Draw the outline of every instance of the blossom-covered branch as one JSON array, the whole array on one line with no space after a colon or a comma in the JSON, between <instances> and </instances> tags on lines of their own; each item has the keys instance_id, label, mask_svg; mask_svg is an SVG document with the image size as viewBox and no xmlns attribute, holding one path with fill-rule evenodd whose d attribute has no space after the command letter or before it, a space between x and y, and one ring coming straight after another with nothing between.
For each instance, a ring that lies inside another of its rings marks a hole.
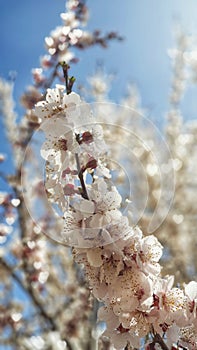
<instances>
[{"instance_id":1,"label":"blossom-covered branch","mask_svg":"<svg viewBox=\"0 0 197 350\"><path fill-rule=\"evenodd\" d=\"M101 126L94 122L89 106L81 101L79 96L74 93L68 95L64 93L64 87L57 85L55 89L49 89L46 96L46 101L37 103L35 110L37 116L41 121L41 128L45 131L46 140L42 149L42 156L53 165L54 173L50 173L46 182L47 189L51 194L51 200L59 204L63 217L63 225L62 230L59 234L63 242L68 245L74 246L73 251L76 261L84 265L87 277L94 296L105 304L99 311L99 319L106 322L107 328L104 334L110 338L116 349L122 349L128 344L138 348L142 339L151 336L152 329L154 329L154 337L146 346L151 348L157 343L165 350L176 344L190 347L191 341L183 335L188 327L195 329L196 321L197 282L191 282L185 286L185 290L173 286L173 277L160 277L161 268L159 261L162 254L162 246L153 235L144 237L140 229L132 224L121 212L121 197L111 180L111 175L105 160L107 148L103 139L103 134ZM84 198L82 184L77 181L78 173L75 162L76 154L80 162L80 168L84 168L84 174L87 197ZM57 202L58 192L61 187L65 198L66 207L61 200ZM92 181L88 180L88 174L92 175Z\"/></svg>"},{"instance_id":2,"label":"blossom-covered branch","mask_svg":"<svg viewBox=\"0 0 197 350\"><path fill-rule=\"evenodd\" d=\"M23 196L21 184L21 176L25 185L26 183L29 189L29 179L30 169L21 168L25 152L29 163L38 166L36 156L30 148L27 156L26 148L34 132L39 126L39 120L32 111L35 104L46 96L46 90L58 79L63 80L61 62L77 62L77 54L72 49L84 49L96 44L106 47L108 42L112 39L120 39L119 35L114 32L104 35L97 31L93 33L84 30L84 26L88 17L88 10L84 1L70 1L66 2L66 11L60 15L64 22L45 39L47 54L41 58L41 67L32 70L34 82L21 98L21 103L26 109L24 117L17 117L12 95L14 83L0 79L0 87L1 113L11 147L15 171L12 175L2 173L2 178L7 184L8 192L1 192L0 198L2 221L0 228L0 241L4 244L1 253L5 263L1 265L1 280L2 290L6 290L2 303L0 328L4 335L4 343L13 344L17 339L17 345L22 349L31 349L35 346L34 342L38 342L40 347L52 346L62 350L71 343L70 348L77 348L86 349L92 342L91 330L93 326L88 322L93 312L92 307L93 302L81 271L73 262L69 249L57 246L43 238L42 231L46 231L48 226L52 224L48 214L43 213L41 227L36 226L29 215ZM26 196L26 200L33 208L43 196L44 191L41 183L34 178L32 182L32 191L30 197ZM26 304L21 302L20 297L14 292L17 279L19 290L26 291L27 302L33 303L34 307L30 307L26 318ZM50 322L49 317L56 326L46 330L47 326ZM54 232L58 231L58 223L53 223ZM5 157L1 155L1 164L5 162ZM10 332L17 335L12 339ZM35 336L39 329L40 337ZM57 322L53 319L56 314ZM13 272L11 266L15 265ZM40 311L43 317L39 317ZM29 299L27 295L33 296ZM14 293L14 300L11 294ZM20 337L16 336L20 333Z\"/></svg>"}]
</instances>

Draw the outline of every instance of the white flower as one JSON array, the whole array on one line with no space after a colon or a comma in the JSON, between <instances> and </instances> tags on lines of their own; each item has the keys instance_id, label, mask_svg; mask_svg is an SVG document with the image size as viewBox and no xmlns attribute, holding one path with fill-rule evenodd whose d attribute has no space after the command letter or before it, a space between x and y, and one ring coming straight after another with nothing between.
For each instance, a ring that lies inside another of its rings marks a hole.
<instances>
[{"instance_id":1,"label":"white flower","mask_svg":"<svg viewBox=\"0 0 197 350\"><path fill-rule=\"evenodd\" d=\"M80 201L75 203L74 202L73 208L79 212L84 218L87 218L93 215L95 209L95 205L92 201L81 198L80 197Z\"/></svg>"},{"instance_id":2,"label":"white flower","mask_svg":"<svg viewBox=\"0 0 197 350\"><path fill-rule=\"evenodd\" d=\"M71 94L67 95L65 95L64 102L65 102L67 107L66 107L65 111L66 115L66 123L72 127L73 131L75 134L79 134L82 132L91 130L92 125L94 121L92 117L90 105L86 103L81 102L80 99L79 95L76 94L72 92Z\"/></svg>"},{"instance_id":3,"label":"white flower","mask_svg":"<svg viewBox=\"0 0 197 350\"><path fill-rule=\"evenodd\" d=\"M149 325L147 314L143 312L137 310L135 311L130 313L128 312L123 313L119 318L120 321L123 327L127 329L130 329L130 333L132 334L136 334L137 336L141 338L143 337L149 332L150 328L150 323Z\"/></svg>"},{"instance_id":4,"label":"white flower","mask_svg":"<svg viewBox=\"0 0 197 350\"><path fill-rule=\"evenodd\" d=\"M99 267L103 264L103 260L101 256L103 252L99 247L97 248L92 248L87 250L87 259L91 266L95 267Z\"/></svg>"},{"instance_id":5,"label":"white flower","mask_svg":"<svg viewBox=\"0 0 197 350\"><path fill-rule=\"evenodd\" d=\"M50 346L52 350L65 350L67 347L66 342L61 340L60 335L58 332L51 332L47 334L46 340L46 344L49 348Z\"/></svg>"},{"instance_id":6,"label":"white flower","mask_svg":"<svg viewBox=\"0 0 197 350\"><path fill-rule=\"evenodd\" d=\"M67 126L65 124L62 120L58 118L55 118L51 120L44 123L43 128L46 133L46 137L47 136L46 140L43 144L41 150L41 156L45 159L49 161L54 163L58 163L58 161L60 166L62 164L61 163L65 162L65 158L61 158L61 155L63 151L64 153L68 150L75 148L77 149L78 146L76 142L73 138L73 133L71 129ZM56 157L60 157L59 160L55 161ZM64 157L66 156L65 154Z\"/></svg>"},{"instance_id":7,"label":"white flower","mask_svg":"<svg viewBox=\"0 0 197 350\"><path fill-rule=\"evenodd\" d=\"M185 293L188 297L190 300L191 301L195 301L197 304L197 282L193 281L192 281L187 284L185 284Z\"/></svg>"},{"instance_id":8,"label":"white flower","mask_svg":"<svg viewBox=\"0 0 197 350\"><path fill-rule=\"evenodd\" d=\"M58 115L58 117L46 120L47 121L43 121L40 126L40 129L44 131L46 138L51 137L59 137L71 129L67 124L65 118L60 118Z\"/></svg>"},{"instance_id":9,"label":"white flower","mask_svg":"<svg viewBox=\"0 0 197 350\"><path fill-rule=\"evenodd\" d=\"M193 281L192 281L187 284L185 284L185 293L188 299L187 301L188 309L188 316L189 320L193 321L196 325L197 327L197 282Z\"/></svg>"},{"instance_id":10,"label":"white flower","mask_svg":"<svg viewBox=\"0 0 197 350\"><path fill-rule=\"evenodd\" d=\"M92 216L90 221L89 226L93 228L105 228L109 229L110 225L114 225L116 222L120 221L122 213L118 210L112 210L102 213L97 213Z\"/></svg>"},{"instance_id":11,"label":"white flower","mask_svg":"<svg viewBox=\"0 0 197 350\"><path fill-rule=\"evenodd\" d=\"M103 74L103 75L99 72L95 74L95 75L88 78L88 81L91 87L92 91L92 95L99 100L99 99L104 98L109 89L109 83L110 77Z\"/></svg>"},{"instance_id":12,"label":"white flower","mask_svg":"<svg viewBox=\"0 0 197 350\"><path fill-rule=\"evenodd\" d=\"M139 245L138 250L140 253L138 256L137 261L140 267L142 264L144 269L149 273L155 274L157 275L159 274L161 270L161 266L157 263L161 257L162 255L162 246L159 242L155 236L152 235L144 237L142 240L139 241L140 247Z\"/></svg>"},{"instance_id":13,"label":"white flower","mask_svg":"<svg viewBox=\"0 0 197 350\"><path fill-rule=\"evenodd\" d=\"M140 337L134 334L131 333L129 329L123 329L125 328L121 325L118 325L120 326L116 329L110 329L110 327L107 327L106 331L103 334L103 336L105 336L109 338L114 346L116 350L124 350L128 344L128 343L132 345L135 348L139 348L140 346Z\"/></svg>"},{"instance_id":14,"label":"white flower","mask_svg":"<svg viewBox=\"0 0 197 350\"><path fill-rule=\"evenodd\" d=\"M174 322L177 326L181 327L185 326L187 321L186 312L186 297L182 289L176 288L172 288L173 278L167 278L167 280L161 278L160 283L156 283L154 291L154 295L156 296L157 300L156 305L154 301L154 305L158 311L156 323L154 323L154 327L157 331L162 330L162 325L168 325L166 331Z\"/></svg>"},{"instance_id":15,"label":"white flower","mask_svg":"<svg viewBox=\"0 0 197 350\"><path fill-rule=\"evenodd\" d=\"M153 288L152 281L146 276L141 272L139 270L130 268L122 271L118 277L114 276L112 282L110 286L109 294L110 300L113 300L113 309L116 314L120 315L125 312L131 312L135 310L140 304L152 295Z\"/></svg>"},{"instance_id":16,"label":"white flower","mask_svg":"<svg viewBox=\"0 0 197 350\"><path fill-rule=\"evenodd\" d=\"M75 213L70 210L67 210L64 214L64 225L63 229L61 233L61 236L64 242L70 245L75 246L79 246L79 243L81 234L82 224L81 220L82 218L79 214Z\"/></svg>"},{"instance_id":17,"label":"white flower","mask_svg":"<svg viewBox=\"0 0 197 350\"><path fill-rule=\"evenodd\" d=\"M174 283L174 276L167 276L164 278L157 278L154 288L154 293L157 295L164 294L169 290L171 289Z\"/></svg>"},{"instance_id":18,"label":"white flower","mask_svg":"<svg viewBox=\"0 0 197 350\"><path fill-rule=\"evenodd\" d=\"M87 131L85 133L90 135L91 139L90 141L85 142L81 143L81 151L84 152L84 151L91 155L93 157L99 160L98 161L98 162L96 174L99 175L98 172L98 167L104 167L101 163L99 159L98 159L100 155L104 155L107 151L107 147L106 144L103 139L102 134L102 127L99 125L90 124L85 125L85 124L81 126ZM90 119L91 123L92 122L94 121ZM109 171L107 168L106 172ZM108 175L105 177L109 177ZM80 126L79 122L78 125ZM91 119L91 114L90 117Z\"/></svg>"},{"instance_id":19,"label":"white flower","mask_svg":"<svg viewBox=\"0 0 197 350\"><path fill-rule=\"evenodd\" d=\"M172 289L166 292L164 296L163 294L163 306L168 310L173 313L179 310L183 310L185 303L186 298L185 297L184 293L181 289L177 288L172 288Z\"/></svg>"},{"instance_id":20,"label":"white flower","mask_svg":"<svg viewBox=\"0 0 197 350\"><path fill-rule=\"evenodd\" d=\"M65 26L67 26L71 28L75 28L79 25L79 21L76 19L75 15L76 14L72 12L69 12L65 13L61 13L60 15L64 22Z\"/></svg>"},{"instance_id":21,"label":"white flower","mask_svg":"<svg viewBox=\"0 0 197 350\"><path fill-rule=\"evenodd\" d=\"M68 116L73 115L73 111L76 111L76 106L80 104L81 100L80 101L80 96L73 92L69 94L64 93L65 87L61 85L56 85L56 89L47 89L46 101L39 101L35 106L35 114L43 121L47 119L51 118L56 115L63 116L61 115Z\"/></svg>"},{"instance_id":22,"label":"white flower","mask_svg":"<svg viewBox=\"0 0 197 350\"><path fill-rule=\"evenodd\" d=\"M181 329L181 340L180 342L183 347L187 347L190 350L196 350L197 346L197 332L195 327L191 325L188 326Z\"/></svg>"},{"instance_id":23,"label":"white flower","mask_svg":"<svg viewBox=\"0 0 197 350\"><path fill-rule=\"evenodd\" d=\"M101 307L98 312L98 319L106 322L107 328L103 334L103 336L105 336L109 338L112 342L115 347L116 350L120 349L124 349L129 341L130 341L133 346L139 347L139 344L140 338L132 335L133 334L129 332L129 329L124 328L120 323L120 322L119 318L115 315L111 307L105 306L106 307Z\"/></svg>"},{"instance_id":24,"label":"white flower","mask_svg":"<svg viewBox=\"0 0 197 350\"><path fill-rule=\"evenodd\" d=\"M45 342L43 338L40 336L33 336L29 338L25 338L23 342L24 346L29 350L35 349L36 350L44 350L45 346Z\"/></svg>"},{"instance_id":25,"label":"white flower","mask_svg":"<svg viewBox=\"0 0 197 350\"><path fill-rule=\"evenodd\" d=\"M166 332L166 336L167 340L166 342L168 347L169 347L169 350L172 346L172 345L177 343L180 337L180 327L178 327L175 323L173 324L172 324Z\"/></svg>"},{"instance_id":26,"label":"white flower","mask_svg":"<svg viewBox=\"0 0 197 350\"><path fill-rule=\"evenodd\" d=\"M96 212L103 213L119 208L121 203L122 199L116 188L113 186L108 191L108 187L106 182L102 179L98 179L92 186L92 187L89 191L89 195L90 199L94 201L96 206Z\"/></svg>"},{"instance_id":27,"label":"white flower","mask_svg":"<svg viewBox=\"0 0 197 350\"><path fill-rule=\"evenodd\" d=\"M114 329L118 327L120 323L118 318L114 313L111 307L104 306L99 308L97 316L99 320L104 321L106 322L111 329Z\"/></svg>"}]
</instances>

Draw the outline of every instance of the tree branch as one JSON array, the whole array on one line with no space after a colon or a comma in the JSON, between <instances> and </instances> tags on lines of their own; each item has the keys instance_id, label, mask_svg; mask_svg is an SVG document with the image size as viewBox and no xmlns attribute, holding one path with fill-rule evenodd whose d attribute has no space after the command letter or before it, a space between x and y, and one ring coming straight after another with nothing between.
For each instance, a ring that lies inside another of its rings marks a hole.
<instances>
[{"instance_id":1,"label":"tree branch","mask_svg":"<svg viewBox=\"0 0 197 350\"><path fill-rule=\"evenodd\" d=\"M156 343L159 344L162 350L169 350L169 349L164 341L161 336L157 333L155 333L155 331L152 325L151 333L152 331L153 340L150 344L150 347L151 349L155 349L154 346Z\"/></svg>"},{"instance_id":2,"label":"tree branch","mask_svg":"<svg viewBox=\"0 0 197 350\"><path fill-rule=\"evenodd\" d=\"M58 327L51 316L47 313L40 302L36 297L32 290L31 286L26 286L22 280L20 278L13 270L11 266L2 258L0 256L0 264L10 273L11 277L15 280L25 293L27 293L30 297L31 298L34 305L39 311L41 316L50 324L52 332L53 331L58 331ZM66 339L65 339L67 346L69 350L72 350L72 347L70 342Z\"/></svg>"},{"instance_id":3,"label":"tree branch","mask_svg":"<svg viewBox=\"0 0 197 350\"><path fill-rule=\"evenodd\" d=\"M77 165L78 175L81 185L82 189L82 194L81 194L84 199L89 199L85 184L83 176L83 171L82 173L81 168L80 166L78 154L76 152L75 156Z\"/></svg>"},{"instance_id":4,"label":"tree branch","mask_svg":"<svg viewBox=\"0 0 197 350\"><path fill-rule=\"evenodd\" d=\"M31 298L33 302L34 306L38 308L42 317L50 323L51 327L52 330L56 330L57 327L56 326L52 318L46 312L41 304L38 300L33 292L31 287L29 286L25 286L25 285L18 275L14 272L12 268L4 259L0 257L0 264L9 272L11 276L18 284Z\"/></svg>"},{"instance_id":5,"label":"tree branch","mask_svg":"<svg viewBox=\"0 0 197 350\"><path fill-rule=\"evenodd\" d=\"M62 66L65 82L67 95L71 93L72 92L72 88L75 81L75 80L74 76L69 77L68 75L68 71L70 68L70 67L67 63L63 61L63 62L58 63Z\"/></svg>"},{"instance_id":6,"label":"tree branch","mask_svg":"<svg viewBox=\"0 0 197 350\"><path fill-rule=\"evenodd\" d=\"M158 343L161 347L163 350L169 350L169 349L162 338L158 333L156 333L153 340L154 343Z\"/></svg>"}]
</instances>

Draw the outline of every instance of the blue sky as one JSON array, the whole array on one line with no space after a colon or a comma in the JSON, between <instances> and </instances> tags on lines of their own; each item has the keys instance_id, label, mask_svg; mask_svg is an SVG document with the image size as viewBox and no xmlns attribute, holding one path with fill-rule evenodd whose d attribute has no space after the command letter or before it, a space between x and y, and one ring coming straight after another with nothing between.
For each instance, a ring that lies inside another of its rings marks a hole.
<instances>
[{"instance_id":1,"label":"blue sky","mask_svg":"<svg viewBox=\"0 0 197 350\"><path fill-rule=\"evenodd\" d=\"M117 79L114 83L114 87L111 97L116 100L125 93L127 81L133 81L137 83L142 94L143 104L151 108L154 114L165 112L171 74L170 62L167 56L167 49L173 46L174 41L173 34L174 21L179 21L187 33L197 33L197 7L196 0L150 0L106 0L92 1L88 0L86 4L90 7L91 16L89 24L90 29L100 28L104 31L116 30L126 38L122 44L114 42L108 50L92 49L80 54L82 62L74 69L78 82L83 82L86 76L94 71L96 60L102 60L108 71L117 72ZM22 0L0 0L0 23L1 33L0 74L6 77L9 71L17 71L17 77L14 96L18 97L26 86L31 82L30 68L38 66L39 56L44 52L43 39L56 25L60 24L59 13L64 11L64 0L30 0L26 1ZM188 113L193 114L192 109Z\"/></svg>"},{"instance_id":2,"label":"blue sky","mask_svg":"<svg viewBox=\"0 0 197 350\"><path fill-rule=\"evenodd\" d=\"M136 83L142 96L142 104L150 110L151 116L158 120L163 120L168 104L168 97L171 78L171 70L170 61L167 55L167 49L173 47L174 41L173 29L176 21L181 24L186 33L197 34L197 5L196 0L107 0L87 0L91 15L88 26L89 30L100 29L104 32L112 30L118 31L125 39L123 43L113 42L107 50L99 48L93 48L79 54L80 63L73 68L73 72L77 79L77 83L84 83L86 77L94 72L97 60L103 62L107 72L117 73L110 96L113 101L117 102L125 94L128 81ZM6 78L11 70L17 72L14 95L17 100L26 86L31 83L31 68L39 66L39 58L44 52L44 39L55 26L61 23L59 13L64 11L65 0L16 0L0 0L0 22L1 38L0 61L0 75ZM192 87L186 95L187 101L183 107L186 119L195 118L197 104L196 99L196 90Z\"/></svg>"}]
</instances>

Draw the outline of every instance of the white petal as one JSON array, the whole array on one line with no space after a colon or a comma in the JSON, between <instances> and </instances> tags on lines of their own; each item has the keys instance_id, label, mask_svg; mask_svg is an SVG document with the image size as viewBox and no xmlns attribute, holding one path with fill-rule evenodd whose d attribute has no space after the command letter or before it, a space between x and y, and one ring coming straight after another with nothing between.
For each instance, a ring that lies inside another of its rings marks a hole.
<instances>
[{"instance_id":1,"label":"white petal","mask_svg":"<svg viewBox=\"0 0 197 350\"><path fill-rule=\"evenodd\" d=\"M87 250L87 256L88 262L89 262L91 266L98 267L100 267L102 265L103 261L101 257L101 250L98 248L94 248L96 249L91 249Z\"/></svg>"},{"instance_id":2,"label":"white petal","mask_svg":"<svg viewBox=\"0 0 197 350\"><path fill-rule=\"evenodd\" d=\"M193 300L197 299L197 282L193 281L189 282L186 286L185 284L185 291L186 295L191 299L189 300Z\"/></svg>"},{"instance_id":3,"label":"white petal","mask_svg":"<svg viewBox=\"0 0 197 350\"><path fill-rule=\"evenodd\" d=\"M67 105L67 106L71 104L75 104L76 105L80 104L81 100L79 95L73 92L72 92L68 95L65 94L63 98L63 104Z\"/></svg>"}]
</instances>

